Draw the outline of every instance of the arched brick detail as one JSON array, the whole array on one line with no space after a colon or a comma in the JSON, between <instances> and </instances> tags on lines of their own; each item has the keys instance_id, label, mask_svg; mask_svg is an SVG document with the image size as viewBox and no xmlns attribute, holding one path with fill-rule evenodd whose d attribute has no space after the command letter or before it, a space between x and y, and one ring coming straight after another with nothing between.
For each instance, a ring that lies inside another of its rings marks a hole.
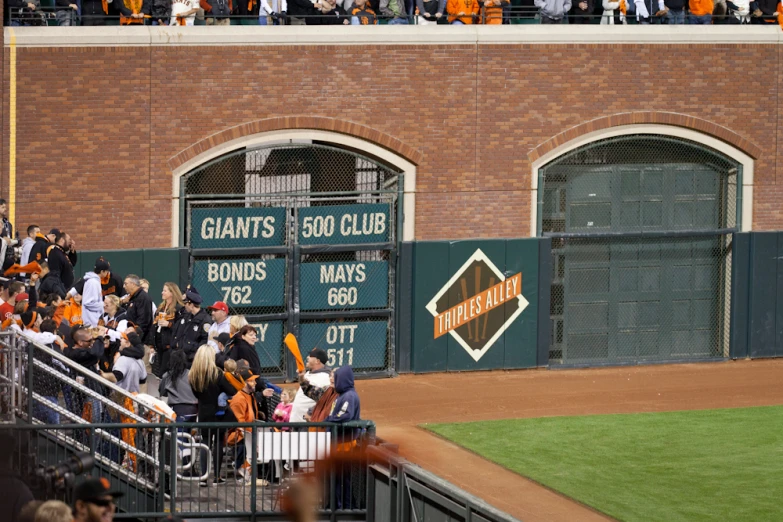
<instances>
[{"instance_id":1,"label":"arched brick detail","mask_svg":"<svg viewBox=\"0 0 783 522\"><path fill-rule=\"evenodd\" d=\"M554 149L583 135L593 132L625 125L658 124L674 126L686 128L704 133L730 144L755 159L761 155L762 149L752 142L727 128L697 117L668 112L643 111L637 112L621 113L592 120L573 127L555 136L541 144L529 152L528 157L532 163Z\"/></svg>"},{"instance_id":2,"label":"arched brick detail","mask_svg":"<svg viewBox=\"0 0 783 522\"><path fill-rule=\"evenodd\" d=\"M305 129L327 131L353 136L373 143L395 153L416 165L420 163L423 156L422 152L392 136L367 126L353 122L333 118L314 116L288 116L263 119L235 126L216 133L194 144L170 158L168 163L172 171L199 155L221 144L246 136L268 132L283 130L301 130Z\"/></svg>"}]
</instances>

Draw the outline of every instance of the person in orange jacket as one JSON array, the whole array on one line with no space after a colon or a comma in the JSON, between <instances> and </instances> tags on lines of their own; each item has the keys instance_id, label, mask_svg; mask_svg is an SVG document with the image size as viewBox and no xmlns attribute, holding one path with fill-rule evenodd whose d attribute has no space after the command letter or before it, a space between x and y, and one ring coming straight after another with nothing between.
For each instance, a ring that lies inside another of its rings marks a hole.
<instances>
[{"instance_id":1,"label":"person in orange jacket","mask_svg":"<svg viewBox=\"0 0 783 522\"><path fill-rule=\"evenodd\" d=\"M82 317L82 304L81 306L82 295L77 294L68 301L66 301L66 305L63 314L63 319L68 321L68 323L71 327L78 325L83 324Z\"/></svg>"},{"instance_id":2,"label":"person in orange jacket","mask_svg":"<svg viewBox=\"0 0 783 522\"><path fill-rule=\"evenodd\" d=\"M712 22L712 15L714 7L714 3L713 0L689 0L689 9L690 13L688 22L689 24L704 25L710 25Z\"/></svg>"},{"instance_id":3,"label":"person in orange jacket","mask_svg":"<svg viewBox=\"0 0 783 522\"><path fill-rule=\"evenodd\" d=\"M485 0L483 3L483 12L482 23L488 25L498 25L503 23L503 7L510 5L510 0Z\"/></svg>"},{"instance_id":4,"label":"person in orange jacket","mask_svg":"<svg viewBox=\"0 0 783 522\"><path fill-rule=\"evenodd\" d=\"M257 420L264 420L259 418L259 411L257 402L254 395L256 384L257 375L252 374L249 370L244 370L241 375L244 385L242 389L230 399L229 406L237 421L241 423L251 423ZM244 483L248 483L252 476L250 471L251 461L255 460L253 456L256 453L252 451L252 427L245 427L244 441L245 445L245 460L238 472L242 476ZM256 485L263 486L269 485L267 481L261 478L256 478ZM251 465L255 465L254 461Z\"/></svg>"},{"instance_id":5,"label":"person in orange jacket","mask_svg":"<svg viewBox=\"0 0 783 522\"><path fill-rule=\"evenodd\" d=\"M448 0L447 5L448 20L450 24L474 24L475 20L478 16L480 7L478 1L479 0Z\"/></svg>"}]
</instances>

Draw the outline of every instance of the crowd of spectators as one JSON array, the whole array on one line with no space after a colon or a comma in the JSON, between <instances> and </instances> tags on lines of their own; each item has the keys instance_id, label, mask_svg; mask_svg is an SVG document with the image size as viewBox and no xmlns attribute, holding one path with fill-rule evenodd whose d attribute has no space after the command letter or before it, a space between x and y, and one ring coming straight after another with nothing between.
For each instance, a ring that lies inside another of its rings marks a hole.
<instances>
[{"instance_id":1,"label":"crowd of spectators","mask_svg":"<svg viewBox=\"0 0 783 522\"><path fill-rule=\"evenodd\" d=\"M327 353L317 348L310 351L297 385L283 389L260 377L264 370L259 359L257 330L241 315L233 315L224 301L205 307L197 288L189 286L183 291L173 282L164 283L157 306L148 293L150 283L132 273L120 278L106 258L98 257L90 270L78 278L74 274L74 264L78 258L76 244L66 232L54 228L44 235L38 225L30 225L18 251L4 263L6 278L0 291L0 329L20 332L84 368L78 373L44 350L34 350L34 358L71 379L52 379L48 374L33 372L33 390L43 398L35 402L34 417L47 424L60 424L59 406L89 422L130 422L120 414L116 419L102 401L80 391L74 381L107 398L106 383L111 382L131 395L150 394L161 396L178 422L216 423L249 422L328 422L343 423L360 419L359 399L354 389L352 367L327 368ZM200 430L200 440L210 448L212 472L209 477L207 454L200 457L202 488L222 484L232 475L236 483L247 485L252 480L248 428L238 429L210 427ZM264 486L282 477L290 462L280 462L258 472L254 486ZM117 451L117 462L130 472L141 472L132 452ZM234 446L233 465L222 474L225 446ZM138 430L122 429L122 440L135 448ZM3 216L0 244L13 237L13 228ZM147 380L151 374L161 379L156 390L147 390ZM127 410L133 408L124 395L113 399Z\"/></svg>"},{"instance_id":2,"label":"crowd of spectators","mask_svg":"<svg viewBox=\"0 0 783 522\"><path fill-rule=\"evenodd\" d=\"M778 7L780 0L427 0L53 0L54 6L41 8L41 0L7 0L6 5L6 25L137 25L141 24L162 25L356 25L396 24L486 24L491 25L536 21L546 24L624 24L628 23L649 24L778 24Z\"/></svg>"}]
</instances>

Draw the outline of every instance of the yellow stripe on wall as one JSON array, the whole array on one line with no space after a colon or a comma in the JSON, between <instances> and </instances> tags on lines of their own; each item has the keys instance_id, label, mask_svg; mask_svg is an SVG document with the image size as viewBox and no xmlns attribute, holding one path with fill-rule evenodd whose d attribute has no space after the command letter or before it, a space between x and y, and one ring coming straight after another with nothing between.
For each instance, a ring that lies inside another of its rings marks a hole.
<instances>
[{"instance_id":1,"label":"yellow stripe on wall","mask_svg":"<svg viewBox=\"0 0 783 522\"><path fill-rule=\"evenodd\" d=\"M15 33L13 28L8 28L10 37L10 56L9 61L10 65L9 122L9 188L8 211L8 218L11 223L15 223L16 187L16 40Z\"/></svg>"}]
</instances>

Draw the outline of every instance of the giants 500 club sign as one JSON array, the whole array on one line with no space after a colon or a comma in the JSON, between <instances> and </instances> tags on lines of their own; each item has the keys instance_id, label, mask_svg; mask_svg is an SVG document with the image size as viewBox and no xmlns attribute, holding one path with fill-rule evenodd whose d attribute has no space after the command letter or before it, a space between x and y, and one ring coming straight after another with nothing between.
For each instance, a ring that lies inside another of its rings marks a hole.
<instances>
[{"instance_id":1,"label":"giants 500 club sign","mask_svg":"<svg viewBox=\"0 0 783 522\"><path fill-rule=\"evenodd\" d=\"M432 299L425 308L434 316L434 339L449 334L458 342L475 361L479 361L506 329L523 311L529 304L522 294L522 274L519 273L506 277L481 250L477 249L474 253Z\"/></svg>"}]
</instances>

